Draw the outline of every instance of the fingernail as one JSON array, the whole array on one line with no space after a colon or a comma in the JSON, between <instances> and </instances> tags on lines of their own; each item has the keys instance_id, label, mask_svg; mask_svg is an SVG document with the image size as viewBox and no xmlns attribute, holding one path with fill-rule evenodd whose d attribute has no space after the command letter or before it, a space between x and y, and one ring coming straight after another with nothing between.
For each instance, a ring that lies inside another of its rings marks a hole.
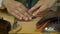
<instances>
[{"instance_id":1,"label":"fingernail","mask_svg":"<svg viewBox=\"0 0 60 34\"><path fill-rule=\"evenodd\" d=\"M34 16L35 16L35 14L31 14Z\"/></svg>"},{"instance_id":2,"label":"fingernail","mask_svg":"<svg viewBox=\"0 0 60 34\"><path fill-rule=\"evenodd\" d=\"M29 20L33 19L31 18L30 16Z\"/></svg>"},{"instance_id":3,"label":"fingernail","mask_svg":"<svg viewBox=\"0 0 60 34\"><path fill-rule=\"evenodd\" d=\"M28 18L25 18L25 20L28 20Z\"/></svg>"},{"instance_id":4,"label":"fingernail","mask_svg":"<svg viewBox=\"0 0 60 34\"><path fill-rule=\"evenodd\" d=\"M21 17L20 20L22 19Z\"/></svg>"}]
</instances>

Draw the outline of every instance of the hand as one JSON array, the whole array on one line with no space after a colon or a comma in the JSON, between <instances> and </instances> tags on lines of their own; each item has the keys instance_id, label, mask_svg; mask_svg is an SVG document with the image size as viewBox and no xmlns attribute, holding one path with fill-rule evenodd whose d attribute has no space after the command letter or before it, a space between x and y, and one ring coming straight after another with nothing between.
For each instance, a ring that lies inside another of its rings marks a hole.
<instances>
[{"instance_id":1,"label":"hand","mask_svg":"<svg viewBox=\"0 0 60 34\"><path fill-rule=\"evenodd\" d=\"M31 17L27 12L26 13L27 9L24 5L19 2L12 0L7 0L3 1L4 6L7 8L8 12L20 20L23 20L21 19L26 20L30 20L31 18Z\"/></svg>"},{"instance_id":2,"label":"hand","mask_svg":"<svg viewBox=\"0 0 60 34\"><path fill-rule=\"evenodd\" d=\"M36 16L38 13L48 9L49 8L50 8L54 5L57 0L39 0L36 4L36 5L31 8L28 12L30 14L34 16Z\"/></svg>"}]
</instances>

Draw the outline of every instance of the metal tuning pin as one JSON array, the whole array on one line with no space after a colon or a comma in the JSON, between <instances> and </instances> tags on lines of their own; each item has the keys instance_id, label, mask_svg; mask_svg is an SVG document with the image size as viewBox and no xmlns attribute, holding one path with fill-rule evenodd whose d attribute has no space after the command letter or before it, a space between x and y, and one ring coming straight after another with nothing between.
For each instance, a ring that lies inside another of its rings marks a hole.
<instances>
[{"instance_id":1,"label":"metal tuning pin","mask_svg":"<svg viewBox=\"0 0 60 34\"><path fill-rule=\"evenodd\" d=\"M13 29L17 28L17 22L18 24L17 20L18 21L15 17L14 20Z\"/></svg>"}]
</instances>

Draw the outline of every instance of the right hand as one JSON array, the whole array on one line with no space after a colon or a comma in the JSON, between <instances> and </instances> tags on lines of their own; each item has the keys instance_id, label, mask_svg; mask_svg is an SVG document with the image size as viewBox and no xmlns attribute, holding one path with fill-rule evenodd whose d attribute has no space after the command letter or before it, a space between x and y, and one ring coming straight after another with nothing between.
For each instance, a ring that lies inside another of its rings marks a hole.
<instances>
[{"instance_id":1,"label":"right hand","mask_svg":"<svg viewBox=\"0 0 60 34\"><path fill-rule=\"evenodd\" d=\"M27 12L28 9L22 4L19 2L12 0L4 0L3 3L4 5L7 9L9 13L18 19L20 20L24 19L22 20L31 20L31 17Z\"/></svg>"}]
</instances>

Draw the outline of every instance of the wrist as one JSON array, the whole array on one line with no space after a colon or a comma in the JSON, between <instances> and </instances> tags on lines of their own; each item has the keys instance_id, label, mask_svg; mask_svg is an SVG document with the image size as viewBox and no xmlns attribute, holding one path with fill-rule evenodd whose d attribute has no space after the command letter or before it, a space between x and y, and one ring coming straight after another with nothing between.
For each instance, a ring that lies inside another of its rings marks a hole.
<instances>
[{"instance_id":1,"label":"wrist","mask_svg":"<svg viewBox=\"0 0 60 34\"><path fill-rule=\"evenodd\" d=\"M12 4L14 0L3 0L3 4L6 8L11 2Z\"/></svg>"}]
</instances>

